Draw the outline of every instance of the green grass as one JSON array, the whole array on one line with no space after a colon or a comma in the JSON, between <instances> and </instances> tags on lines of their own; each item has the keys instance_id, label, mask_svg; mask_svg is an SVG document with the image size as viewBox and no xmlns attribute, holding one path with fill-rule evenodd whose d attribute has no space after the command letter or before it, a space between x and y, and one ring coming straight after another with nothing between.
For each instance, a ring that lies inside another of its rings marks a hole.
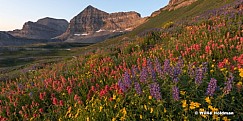
<instances>
[{"instance_id":1,"label":"green grass","mask_svg":"<svg viewBox=\"0 0 243 121\"><path fill-rule=\"evenodd\" d=\"M54 43L36 44L32 45L16 47L7 47L1 48L0 67L0 79L9 79L13 78L18 77L18 75L26 70L31 70L33 66L40 66L46 63L55 62L67 59L72 58L72 56L76 56L80 55L80 48L86 47L87 46L92 44L72 43L59 43Z\"/></svg>"},{"instance_id":2,"label":"green grass","mask_svg":"<svg viewBox=\"0 0 243 121\"><path fill-rule=\"evenodd\" d=\"M136 28L135 30L128 34L131 36L134 36L147 29L154 28L160 28L166 23L171 21L175 21L183 19L191 18L192 17L200 14L208 10L214 9L223 5L233 0L229 0L226 2L222 2L222 0L198 0L198 1L194 3L189 6L184 7L174 10L170 11L166 10L163 11L162 10L160 14L152 18L148 18L150 19L145 23Z\"/></svg>"}]
</instances>

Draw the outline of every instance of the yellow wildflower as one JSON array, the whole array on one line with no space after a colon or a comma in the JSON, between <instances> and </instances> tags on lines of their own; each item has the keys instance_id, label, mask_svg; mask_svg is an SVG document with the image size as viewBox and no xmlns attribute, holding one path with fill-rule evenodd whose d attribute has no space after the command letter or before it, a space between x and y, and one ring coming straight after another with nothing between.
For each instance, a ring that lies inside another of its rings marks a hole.
<instances>
[{"instance_id":1,"label":"yellow wildflower","mask_svg":"<svg viewBox=\"0 0 243 121\"><path fill-rule=\"evenodd\" d=\"M70 119L72 116L71 112L68 116Z\"/></svg>"},{"instance_id":2,"label":"yellow wildflower","mask_svg":"<svg viewBox=\"0 0 243 121\"><path fill-rule=\"evenodd\" d=\"M242 82L240 80L237 84L237 85L242 86Z\"/></svg>"},{"instance_id":3,"label":"yellow wildflower","mask_svg":"<svg viewBox=\"0 0 243 121\"><path fill-rule=\"evenodd\" d=\"M185 95L186 91L180 91L181 96L182 95Z\"/></svg>"},{"instance_id":4,"label":"yellow wildflower","mask_svg":"<svg viewBox=\"0 0 243 121\"><path fill-rule=\"evenodd\" d=\"M150 101L152 98L152 96L149 96Z\"/></svg>"},{"instance_id":5,"label":"yellow wildflower","mask_svg":"<svg viewBox=\"0 0 243 121\"><path fill-rule=\"evenodd\" d=\"M124 121L125 119L124 115L123 117L120 118L121 121Z\"/></svg>"},{"instance_id":6,"label":"yellow wildflower","mask_svg":"<svg viewBox=\"0 0 243 121\"><path fill-rule=\"evenodd\" d=\"M221 119L224 121L230 121L230 118L229 120L226 116Z\"/></svg>"},{"instance_id":7,"label":"yellow wildflower","mask_svg":"<svg viewBox=\"0 0 243 121\"><path fill-rule=\"evenodd\" d=\"M190 107L189 108L191 109L195 109L195 107L193 103L190 103Z\"/></svg>"},{"instance_id":8,"label":"yellow wildflower","mask_svg":"<svg viewBox=\"0 0 243 121\"><path fill-rule=\"evenodd\" d=\"M33 121L34 117L32 117L31 116L30 121Z\"/></svg>"},{"instance_id":9,"label":"yellow wildflower","mask_svg":"<svg viewBox=\"0 0 243 121\"><path fill-rule=\"evenodd\" d=\"M188 70L183 70L183 73L186 73L187 71Z\"/></svg>"},{"instance_id":10,"label":"yellow wildflower","mask_svg":"<svg viewBox=\"0 0 243 121\"><path fill-rule=\"evenodd\" d=\"M123 115L125 116L127 113L125 106L122 111Z\"/></svg>"},{"instance_id":11,"label":"yellow wildflower","mask_svg":"<svg viewBox=\"0 0 243 121\"><path fill-rule=\"evenodd\" d=\"M208 104L211 104L211 101L209 97L206 97L205 100Z\"/></svg>"},{"instance_id":12,"label":"yellow wildflower","mask_svg":"<svg viewBox=\"0 0 243 121\"><path fill-rule=\"evenodd\" d=\"M214 71L215 70L210 70L210 73L213 73Z\"/></svg>"},{"instance_id":13,"label":"yellow wildflower","mask_svg":"<svg viewBox=\"0 0 243 121\"><path fill-rule=\"evenodd\" d=\"M217 112L219 110L216 108L211 108L212 112Z\"/></svg>"},{"instance_id":14,"label":"yellow wildflower","mask_svg":"<svg viewBox=\"0 0 243 121\"><path fill-rule=\"evenodd\" d=\"M116 121L116 118L112 118L112 121Z\"/></svg>"},{"instance_id":15,"label":"yellow wildflower","mask_svg":"<svg viewBox=\"0 0 243 121\"><path fill-rule=\"evenodd\" d=\"M211 67L214 68L215 66L213 63Z\"/></svg>"},{"instance_id":16,"label":"yellow wildflower","mask_svg":"<svg viewBox=\"0 0 243 121\"><path fill-rule=\"evenodd\" d=\"M190 109L192 109L199 108L201 104L197 102L191 102L190 105Z\"/></svg>"},{"instance_id":17,"label":"yellow wildflower","mask_svg":"<svg viewBox=\"0 0 243 121\"><path fill-rule=\"evenodd\" d=\"M150 113L153 113L153 108L151 108Z\"/></svg>"},{"instance_id":18,"label":"yellow wildflower","mask_svg":"<svg viewBox=\"0 0 243 121\"><path fill-rule=\"evenodd\" d=\"M79 114L79 113L81 110L82 109L78 109L76 115L75 113L75 118L77 118Z\"/></svg>"},{"instance_id":19,"label":"yellow wildflower","mask_svg":"<svg viewBox=\"0 0 243 121\"><path fill-rule=\"evenodd\" d=\"M116 95L113 95L113 100L117 99L116 98Z\"/></svg>"},{"instance_id":20,"label":"yellow wildflower","mask_svg":"<svg viewBox=\"0 0 243 121\"><path fill-rule=\"evenodd\" d=\"M243 78L243 68L240 68L239 71L239 76Z\"/></svg>"},{"instance_id":21,"label":"yellow wildflower","mask_svg":"<svg viewBox=\"0 0 243 121\"><path fill-rule=\"evenodd\" d=\"M164 113L168 112L167 111L165 107L164 109Z\"/></svg>"},{"instance_id":22,"label":"yellow wildflower","mask_svg":"<svg viewBox=\"0 0 243 121\"><path fill-rule=\"evenodd\" d=\"M195 102L194 105L196 108L199 108L201 104L197 102Z\"/></svg>"},{"instance_id":23,"label":"yellow wildflower","mask_svg":"<svg viewBox=\"0 0 243 121\"><path fill-rule=\"evenodd\" d=\"M104 107L100 106L100 111L98 112L101 112L103 108Z\"/></svg>"},{"instance_id":24,"label":"yellow wildflower","mask_svg":"<svg viewBox=\"0 0 243 121\"><path fill-rule=\"evenodd\" d=\"M77 107L77 103L75 103L74 107Z\"/></svg>"},{"instance_id":25,"label":"yellow wildflower","mask_svg":"<svg viewBox=\"0 0 243 121\"><path fill-rule=\"evenodd\" d=\"M221 118L217 116L219 115L213 115L213 119L217 121Z\"/></svg>"},{"instance_id":26,"label":"yellow wildflower","mask_svg":"<svg viewBox=\"0 0 243 121\"><path fill-rule=\"evenodd\" d=\"M210 109L214 108L210 105L207 107Z\"/></svg>"},{"instance_id":27,"label":"yellow wildflower","mask_svg":"<svg viewBox=\"0 0 243 121\"><path fill-rule=\"evenodd\" d=\"M140 119L142 119L143 118L141 114L140 115Z\"/></svg>"},{"instance_id":28,"label":"yellow wildflower","mask_svg":"<svg viewBox=\"0 0 243 121\"><path fill-rule=\"evenodd\" d=\"M69 116L71 111L72 107L69 107L67 112L65 116L65 117Z\"/></svg>"},{"instance_id":29,"label":"yellow wildflower","mask_svg":"<svg viewBox=\"0 0 243 121\"><path fill-rule=\"evenodd\" d=\"M145 104L144 106L145 110L147 110L147 106Z\"/></svg>"},{"instance_id":30,"label":"yellow wildflower","mask_svg":"<svg viewBox=\"0 0 243 121\"><path fill-rule=\"evenodd\" d=\"M187 107L187 100L182 100L181 103L182 101L182 106L183 108Z\"/></svg>"},{"instance_id":31,"label":"yellow wildflower","mask_svg":"<svg viewBox=\"0 0 243 121\"><path fill-rule=\"evenodd\" d=\"M222 72L226 70L226 68L223 68L219 70L222 71Z\"/></svg>"}]
</instances>

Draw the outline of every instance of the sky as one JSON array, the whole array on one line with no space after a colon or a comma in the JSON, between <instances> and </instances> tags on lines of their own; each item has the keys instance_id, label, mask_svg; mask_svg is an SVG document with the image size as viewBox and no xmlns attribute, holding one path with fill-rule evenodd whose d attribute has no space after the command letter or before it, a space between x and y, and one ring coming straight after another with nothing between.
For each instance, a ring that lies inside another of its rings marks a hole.
<instances>
[{"instance_id":1,"label":"sky","mask_svg":"<svg viewBox=\"0 0 243 121\"><path fill-rule=\"evenodd\" d=\"M50 17L60 19L65 19L69 21L89 5L91 5L103 11L110 13L114 12L118 12L135 11L141 14L142 17L145 17L151 15L151 13L163 7L168 4L169 0L0 0L0 31L7 31L17 29L21 29L25 22L30 21L36 22L39 18Z\"/></svg>"}]
</instances>

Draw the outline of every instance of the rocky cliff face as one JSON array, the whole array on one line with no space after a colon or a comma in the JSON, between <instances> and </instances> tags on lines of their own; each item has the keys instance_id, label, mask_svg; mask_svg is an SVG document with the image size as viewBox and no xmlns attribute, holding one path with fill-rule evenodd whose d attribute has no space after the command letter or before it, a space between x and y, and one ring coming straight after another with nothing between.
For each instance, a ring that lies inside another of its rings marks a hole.
<instances>
[{"instance_id":1,"label":"rocky cliff face","mask_svg":"<svg viewBox=\"0 0 243 121\"><path fill-rule=\"evenodd\" d=\"M151 17L157 16L162 10L169 10L167 11L175 10L179 8L187 6L197 1L198 0L170 0L168 5L163 8L159 9L161 10L156 11L151 14Z\"/></svg>"},{"instance_id":2,"label":"rocky cliff face","mask_svg":"<svg viewBox=\"0 0 243 121\"><path fill-rule=\"evenodd\" d=\"M13 36L22 38L33 39L50 39L60 35L64 33L66 30L68 26L68 22L66 20L60 19L47 18L49 17L41 19L36 22L26 22L21 30L16 30L8 32L10 34Z\"/></svg>"},{"instance_id":3,"label":"rocky cliff face","mask_svg":"<svg viewBox=\"0 0 243 121\"><path fill-rule=\"evenodd\" d=\"M128 31L133 29L144 22L146 20L143 18L141 18L140 14L139 14L135 12L124 12L112 13L110 14L100 10L91 6L89 6L86 8L80 13L71 20L68 28L66 32L57 38L64 40L71 41L78 41L90 38L100 41L99 38L105 39L110 36L114 34L115 35L120 32L122 33L123 32Z\"/></svg>"},{"instance_id":4,"label":"rocky cliff face","mask_svg":"<svg viewBox=\"0 0 243 121\"><path fill-rule=\"evenodd\" d=\"M135 12L120 12L116 13L112 13L110 14L105 18L103 20L106 24L100 29L107 30L129 30L133 29L139 25L144 22L145 19L140 17L142 16L141 15Z\"/></svg>"},{"instance_id":5,"label":"rocky cliff face","mask_svg":"<svg viewBox=\"0 0 243 121\"><path fill-rule=\"evenodd\" d=\"M169 4L162 10L169 10L169 11L178 9L179 8L187 6L197 1L198 0L170 0Z\"/></svg>"}]
</instances>

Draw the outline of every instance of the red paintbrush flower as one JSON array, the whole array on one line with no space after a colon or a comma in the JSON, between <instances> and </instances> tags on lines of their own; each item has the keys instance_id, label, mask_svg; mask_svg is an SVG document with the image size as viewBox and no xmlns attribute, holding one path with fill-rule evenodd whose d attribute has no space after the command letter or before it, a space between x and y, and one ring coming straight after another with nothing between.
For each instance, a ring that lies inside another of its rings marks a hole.
<instances>
[{"instance_id":1,"label":"red paintbrush flower","mask_svg":"<svg viewBox=\"0 0 243 121\"><path fill-rule=\"evenodd\" d=\"M58 105L58 101L57 98L54 97L52 100L52 102L54 105Z\"/></svg>"},{"instance_id":2,"label":"red paintbrush flower","mask_svg":"<svg viewBox=\"0 0 243 121\"><path fill-rule=\"evenodd\" d=\"M40 92L39 97L41 100L44 100L44 95L45 94L41 93Z\"/></svg>"},{"instance_id":3,"label":"red paintbrush flower","mask_svg":"<svg viewBox=\"0 0 243 121\"><path fill-rule=\"evenodd\" d=\"M63 106L64 105L64 101L62 100L60 100L59 103L60 106Z\"/></svg>"},{"instance_id":4,"label":"red paintbrush flower","mask_svg":"<svg viewBox=\"0 0 243 121\"><path fill-rule=\"evenodd\" d=\"M67 89L69 96L72 92L72 89L69 85L67 88Z\"/></svg>"}]
</instances>

